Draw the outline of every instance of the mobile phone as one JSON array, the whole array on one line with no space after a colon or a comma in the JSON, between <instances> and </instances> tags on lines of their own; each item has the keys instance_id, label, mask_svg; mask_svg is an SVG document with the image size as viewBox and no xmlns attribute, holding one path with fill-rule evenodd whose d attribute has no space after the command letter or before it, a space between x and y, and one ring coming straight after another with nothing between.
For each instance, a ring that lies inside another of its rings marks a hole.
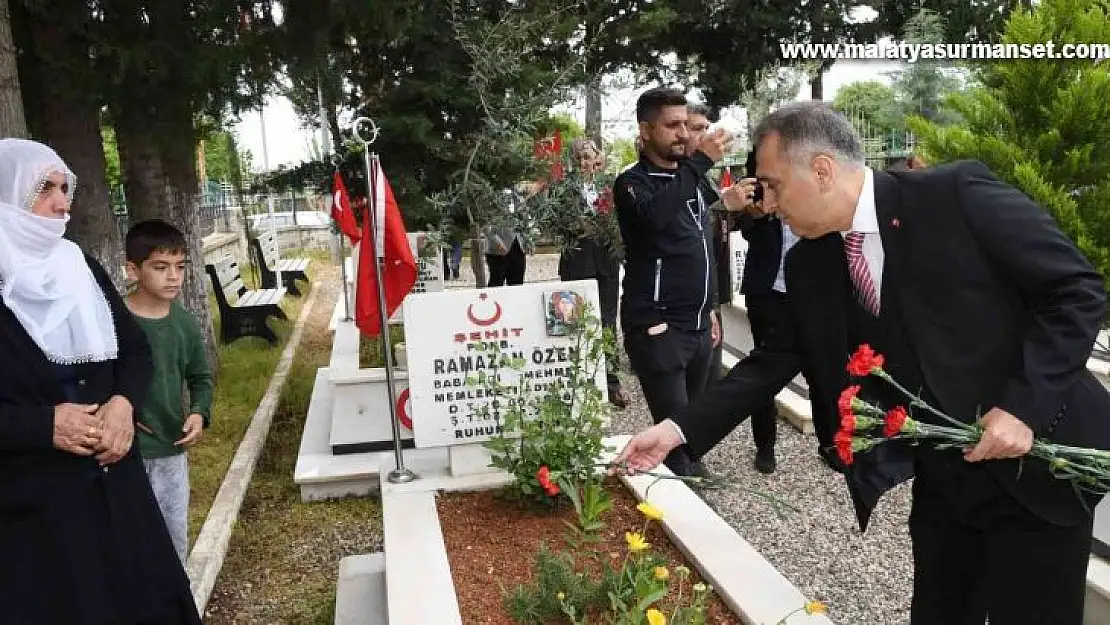
<instances>
[{"instance_id":1,"label":"mobile phone","mask_svg":"<svg viewBox=\"0 0 1110 625\"><path fill-rule=\"evenodd\" d=\"M745 165L745 177L750 178L756 178L756 172L755 151L753 149L748 152ZM756 182L753 194L753 202L757 203L762 201L763 197L763 190L762 185L758 182Z\"/></svg>"}]
</instances>

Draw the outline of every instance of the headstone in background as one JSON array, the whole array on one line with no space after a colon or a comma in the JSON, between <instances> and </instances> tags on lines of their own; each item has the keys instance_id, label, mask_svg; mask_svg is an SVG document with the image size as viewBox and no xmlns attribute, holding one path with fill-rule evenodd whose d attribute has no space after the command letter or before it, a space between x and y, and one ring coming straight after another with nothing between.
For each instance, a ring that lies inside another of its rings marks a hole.
<instances>
[{"instance_id":1,"label":"headstone in background","mask_svg":"<svg viewBox=\"0 0 1110 625\"><path fill-rule=\"evenodd\" d=\"M472 415L475 409L498 399L488 396L485 388L468 385L467 378L501 363L502 359L522 357L526 363L522 371L506 368L500 370L502 385L515 386L522 374L528 380L525 392L543 395L554 380L567 375L571 362L570 348L575 341L561 321L574 310L575 303L589 302L595 315L599 309L596 281L548 282L479 290L469 289L410 295L404 302L407 363L414 438L417 447L437 447L476 443L487 440L497 431L494 418ZM607 387L604 366L598 366L594 382L601 392ZM483 344L493 347L488 350L476 349Z\"/></svg>"},{"instance_id":2,"label":"headstone in background","mask_svg":"<svg viewBox=\"0 0 1110 625\"><path fill-rule=\"evenodd\" d=\"M730 272L731 281L734 297L739 296L741 284L743 276L748 244L740 232L731 232L729 236Z\"/></svg>"},{"instance_id":3,"label":"headstone in background","mask_svg":"<svg viewBox=\"0 0 1110 625\"><path fill-rule=\"evenodd\" d=\"M417 278L411 293L439 292L445 289L443 258L442 248L430 254L420 248L420 244L427 233L421 232L408 233L408 241L417 265ZM403 308L398 308L390 318L389 323L394 324L403 324Z\"/></svg>"}]
</instances>

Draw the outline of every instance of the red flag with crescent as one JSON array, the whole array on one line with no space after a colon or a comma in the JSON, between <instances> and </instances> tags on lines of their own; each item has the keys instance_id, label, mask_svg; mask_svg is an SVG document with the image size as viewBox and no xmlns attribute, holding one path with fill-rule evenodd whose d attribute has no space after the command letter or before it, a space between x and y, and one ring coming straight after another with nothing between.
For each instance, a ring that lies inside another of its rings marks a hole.
<instances>
[{"instance_id":1,"label":"red flag with crescent","mask_svg":"<svg viewBox=\"0 0 1110 625\"><path fill-rule=\"evenodd\" d=\"M361 332L369 336L378 336L382 330L382 325L397 309L415 284L418 271L402 216L391 188L382 171L378 159L373 159L371 165L372 182L367 214L363 221L363 230L360 243L357 275L355 323ZM386 320L381 317L377 279L374 266L376 255L381 263L382 280L386 306ZM369 217L372 210L375 218Z\"/></svg>"},{"instance_id":2,"label":"red flag with crescent","mask_svg":"<svg viewBox=\"0 0 1110 625\"><path fill-rule=\"evenodd\" d=\"M333 189L331 215L341 231L350 239L352 245L358 244L360 237L359 229L352 210L349 196L340 172L336 171L333 178Z\"/></svg>"}]
</instances>

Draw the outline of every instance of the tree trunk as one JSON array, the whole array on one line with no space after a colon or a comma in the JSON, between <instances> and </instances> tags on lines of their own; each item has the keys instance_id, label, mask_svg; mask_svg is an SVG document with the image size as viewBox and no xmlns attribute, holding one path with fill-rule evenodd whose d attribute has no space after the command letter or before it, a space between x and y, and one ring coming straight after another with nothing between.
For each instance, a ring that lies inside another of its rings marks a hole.
<instances>
[{"instance_id":1,"label":"tree trunk","mask_svg":"<svg viewBox=\"0 0 1110 625\"><path fill-rule=\"evenodd\" d=\"M475 288L485 288L488 283L488 277L483 248L485 240L481 235L479 228L475 226L471 231L472 240L471 238L470 258L472 270L475 276Z\"/></svg>"},{"instance_id":2,"label":"tree trunk","mask_svg":"<svg viewBox=\"0 0 1110 625\"><path fill-rule=\"evenodd\" d=\"M23 110L23 102L17 65L17 48L14 41L8 0L0 0L0 137L9 137L28 138L29 134Z\"/></svg>"},{"instance_id":3,"label":"tree trunk","mask_svg":"<svg viewBox=\"0 0 1110 625\"><path fill-rule=\"evenodd\" d=\"M602 88L600 75L591 78L587 84L586 93L585 134L594 141L597 146L602 146Z\"/></svg>"},{"instance_id":4,"label":"tree trunk","mask_svg":"<svg viewBox=\"0 0 1110 625\"><path fill-rule=\"evenodd\" d=\"M127 199L128 219L131 224L150 219L163 219L169 221L171 216L166 179L160 151L153 135L133 123L134 117L128 111L114 111L114 115L120 159L120 167Z\"/></svg>"},{"instance_id":5,"label":"tree trunk","mask_svg":"<svg viewBox=\"0 0 1110 625\"><path fill-rule=\"evenodd\" d=\"M198 190L199 184L192 146L194 133L190 123L188 131L181 134L178 142L163 148L163 164L171 208L167 219L184 233L188 247L188 255L192 262L188 263L188 271L181 297L183 305L195 316L202 330L211 371L218 371L218 357L207 287L209 279L205 270L203 243L201 232Z\"/></svg>"},{"instance_id":6,"label":"tree trunk","mask_svg":"<svg viewBox=\"0 0 1110 625\"><path fill-rule=\"evenodd\" d=\"M811 100L823 100L823 70L818 69L814 77L812 77L810 81L811 95Z\"/></svg>"},{"instance_id":7,"label":"tree trunk","mask_svg":"<svg viewBox=\"0 0 1110 625\"><path fill-rule=\"evenodd\" d=\"M121 291L125 285L123 271L124 257L118 223L111 210L110 193L107 186L105 157L100 125L99 102L85 92L57 79L58 74L52 69L65 64L88 64L88 44L80 38L66 36L53 20L33 20L30 25L34 49L30 65L38 70L31 75L39 83L27 92L38 94L42 100L29 103L39 113L43 138L66 162L77 178L77 186L67 236L102 264Z\"/></svg>"}]
</instances>

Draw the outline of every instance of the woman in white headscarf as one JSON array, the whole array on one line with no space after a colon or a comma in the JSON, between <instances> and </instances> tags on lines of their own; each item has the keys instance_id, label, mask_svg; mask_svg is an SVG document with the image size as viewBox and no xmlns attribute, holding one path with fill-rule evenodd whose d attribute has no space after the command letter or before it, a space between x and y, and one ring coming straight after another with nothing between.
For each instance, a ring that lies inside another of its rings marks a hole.
<instances>
[{"instance_id":1,"label":"woman in white headscarf","mask_svg":"<svg viewBox=\"0 0 1110 625\"><path fill-rule=\"evenodd\" d=\"M152 369L149 347L102 267L63 237L76 182L72 172L52 149L32 141L5 139L0 140L0 607L0 622L40 625L171 625L200 623L184 571L174 551L133 442L133 414L146 395Z\"/></svg>"}]
</instances>

